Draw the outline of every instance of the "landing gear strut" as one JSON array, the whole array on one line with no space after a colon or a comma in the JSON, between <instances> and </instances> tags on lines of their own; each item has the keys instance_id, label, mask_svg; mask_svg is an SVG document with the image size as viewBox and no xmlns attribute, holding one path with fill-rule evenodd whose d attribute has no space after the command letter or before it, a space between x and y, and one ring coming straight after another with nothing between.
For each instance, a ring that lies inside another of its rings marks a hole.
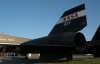
<instances>
[{"instance_id":1,"label":"landing gear strut","mask_svg":"<svg viewBox=\"0 0 100 64\"><path fill-rule=\"evenodd\" d=\"M72 61L73 59L73 58L72 54L67 54L67 61Z\"/></svg>"},{"instance_id":2,"label":"landing gear strut","mask_svg":"<svg viewBox=\"0 0 100 64\"><path fill-rule=\"evenodd\" d=\"M21 56L24 56L24 59L28 59L27 53L21 53Z\"/></svg>"}]
</instances>

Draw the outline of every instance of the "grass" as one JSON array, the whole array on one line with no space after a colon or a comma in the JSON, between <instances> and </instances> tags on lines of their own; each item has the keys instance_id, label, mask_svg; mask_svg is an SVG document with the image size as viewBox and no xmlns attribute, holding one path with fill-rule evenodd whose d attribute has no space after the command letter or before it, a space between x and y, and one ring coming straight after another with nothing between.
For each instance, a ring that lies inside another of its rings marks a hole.
<instances>
[{"instance_id":1,"label":"grass","mask_svg":"<svg viewBox=\"0 0 100 64\"><path fill-rule=\"evenodd\" d=\"M100 64L100 59L95 59L97 60L86 60L76 61L64 62L50 62L48 63L49 62L45 63L42 64Z\"/></svg>"}]
</instances>

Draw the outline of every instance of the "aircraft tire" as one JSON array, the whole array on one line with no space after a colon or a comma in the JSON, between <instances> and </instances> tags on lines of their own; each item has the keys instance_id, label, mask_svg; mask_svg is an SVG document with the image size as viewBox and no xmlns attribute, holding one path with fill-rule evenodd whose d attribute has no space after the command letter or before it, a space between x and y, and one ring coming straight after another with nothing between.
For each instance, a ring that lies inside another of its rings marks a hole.
<instances>
[{"instance_id":1,"label":"aircraft tire","mask_svg":"<svg viewBox=\"0 0 100 64\"><path fill-rule=\"evenodd\" d=\"M67 61L72 61L73 59L73 58L72 54L67 54Z\"/></svg>"}]
</instances>

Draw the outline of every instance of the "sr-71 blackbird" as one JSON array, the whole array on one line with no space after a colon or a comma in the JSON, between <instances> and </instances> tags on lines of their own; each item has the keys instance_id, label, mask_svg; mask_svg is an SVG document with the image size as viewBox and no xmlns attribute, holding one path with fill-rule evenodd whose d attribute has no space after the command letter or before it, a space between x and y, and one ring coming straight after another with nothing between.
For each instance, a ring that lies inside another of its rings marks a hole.
<instances>
[{"instance_id":1,"label":"sr-71 blackbird","mask_svg":"<svg viewBox=\"0 0 100 64\"><path fill-rule=\"evenodd\" d=\"M100 49L100 43L99 45L100 40L99 35L100 37L99 31L100 33L100 27L99 27L94 36L92 40L90 41L86 41L85 37L84 36L81 32L78 32L81 30L88 25L87 24L85 9L85 4L83 4L66 11L65 11L56 24L49 34L48 36L43 37L31 40L23 43L19 45L15 45L20 47L20 49L19 53L24 56L26 56L26 58L28 58L27 55L29 53L40 53L40 60L53 60L63 58L67 58L67 61L69 61L73 59L72 54L87 54L89 53L94 55L94 57L98 57L100 56L99 54L100 52L97 50L95 49Z\"/></svg>"},{"instance_id":2,"label":"sr-71 blackbird","mask_svg":"<svg viewBox=\"0 0 100 64\"><path fill-rule=\"evenodd\" d=\"M80 52L84 51L86 47L86 40L83 34L79 32L78 31L82 30L87 24L85 10L85 5L83 4L81 5L80 5L67 11L65 11L56 24L49 34L49 35L44 37L35 39L25 42L21 44L20 45L20 53L25 56L27 56L27 53L40 53L40 60L53 60L61 58L67 58L68 61L73 59L72 56L73 53Z\"/></svg>"}]
</instances>

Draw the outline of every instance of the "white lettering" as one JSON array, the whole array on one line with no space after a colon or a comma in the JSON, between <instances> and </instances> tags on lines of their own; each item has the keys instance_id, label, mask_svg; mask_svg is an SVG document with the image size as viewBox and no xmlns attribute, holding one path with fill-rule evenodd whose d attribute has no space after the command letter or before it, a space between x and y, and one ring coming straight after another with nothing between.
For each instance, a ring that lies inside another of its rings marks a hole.
<instances>
[{"instance_id":1,"label":"white lettering","mask_svg":"<svg viewBox=\"0 0 100 64\"><path fill-rule=\"evenodd\" d=\"M14 41L14 39L8 39L8 41Z\"/></svg>"},{"instance_id":2,"label":"white lettering","mask_svg":"<svg viewBox=\"0 0 100 64\"><path fill-rule=\"evenodd\" d=\"M16 41L14 39L10 39L0 38L1 41Z\"/></svg>"},{"instance_id":3,"label":"white lettering","mask_svg":"<svg viewBox=\"0 0 100 64\"><path fill-rule=\"evenodd\" d=\"M76 12L68 15L58 20L57 24L58 24L68 21L79 18L86 15L85 12L85 10L81 10L81 11Z\"/></svg>"},{"instance_id":4,"label":"white lettering","mask_svg":"<svg viewBox=\"0 0 100 64\"><path fill-rule=\"evenodd\" d=\"M0 40L2 40L6 41L6 39L2 38L0 38Z\"/></svg>"},{"instance_id":5,"label":"white lettering","mask_svg":"<svg viewBox=\"0 0 100 64\"><path fill-rule=\"evenodd\" d=\"M72 24L71 23L71 21L68 21L64 23L64 26Z\"/></svg>"}]
</instances>

